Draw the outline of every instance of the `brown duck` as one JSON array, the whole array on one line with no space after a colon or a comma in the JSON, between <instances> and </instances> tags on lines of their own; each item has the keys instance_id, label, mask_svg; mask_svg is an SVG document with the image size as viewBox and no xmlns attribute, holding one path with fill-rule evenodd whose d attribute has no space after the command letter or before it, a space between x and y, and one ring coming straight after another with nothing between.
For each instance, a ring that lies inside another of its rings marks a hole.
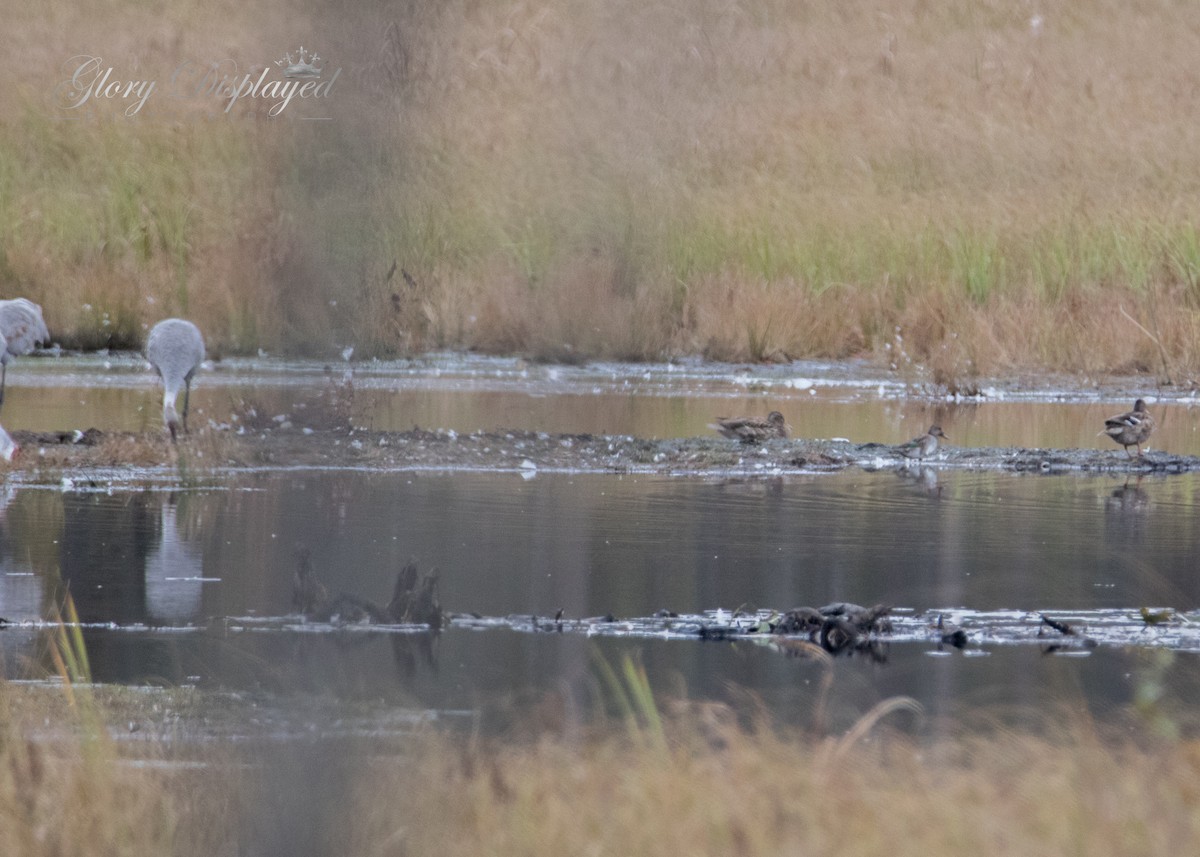
<instances>
[{"instance_id":1,"label":"brown duck","mask_svg":"<svg viewBox=\"0 0 1200 857\"><path fill-rule=\"evenodd\" d=\"M939 438L949 440L939 425L933 424L926 434L919 436L896 447L896 451L901 455L907 458L915 458L922 461L925 457L931 456L937 451Z\"/></svg>"},{"instance_id":2,"label":"brown duck","mask_svg":"<svg viewBox=\"0 0 1200 857\"><path fill-rule=\"evenodd\" d=\"M1143 455L1141 444L1147 441L1156 426L1155 420L1146 410L1144 400L1138 398L1135 403L1132 411L1117 415L1106 419L1104 430L1098 434L1107 435L1117 443L1122 445L1131 459L1132 455L1128 453L1128 446L1137 445L1139 459Z\"/></svg>"},{"instance_id":3,"label":"brown duck","mask_svg":"<svg viewBox=\"0 0 1200 857\"><path fill-rule=\"evenodd\" d=\"M727 438L737 440L745 444L754 444L775 438L789 438L790 428L783 415L777 411L771 411L765 419L755 417L719 418L711 427Z\"/></svg>"}]
</instances>

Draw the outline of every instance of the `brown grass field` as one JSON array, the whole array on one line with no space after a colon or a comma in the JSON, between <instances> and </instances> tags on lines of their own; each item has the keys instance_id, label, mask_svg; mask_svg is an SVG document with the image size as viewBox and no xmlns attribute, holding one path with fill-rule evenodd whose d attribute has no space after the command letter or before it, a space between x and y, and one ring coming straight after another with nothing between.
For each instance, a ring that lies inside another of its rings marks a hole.
<instances>
[{"instance_id":1,"label":"brown grass field","mask_svg":"<svg viewBox=\"0 0 1200 857\"><path fill-rule=\"evenodd\" d=\"M272 0L194 8L179 2L25 5L4 2L11 72L0 101L0 291L39 299L58 339L80 346L136 344L146 324L171 313L197 319L218 351L329 354L350 343L363 355L464 347L558 359L659 359L688 353L736 361L867 355L882 361L912 360L951 380L1021 368L1149 372L1186 381L1200 369L1200 128L1191 116L1200 88L1194 47L1200 8L1183 2L1089 0L1050 10L1029 2L780 2L645 4L626 2L387 4L332 3L283 14ZM178 64L231 57L252 72L306 39L342 74L324 105L329 122L221 113L213 99L152 100L133 121L108 102L89 112L64 109L54 99L72 55L102 55L117 78L167 80Z\"/></svg>"},{"instance_id":2,"label":"brown grass field","mask_svg":"<svg viewBox=\"0 0 1200 857\"><path fill-rule=\"evenodd\" d=\"M8 853L31 857L61 854L199 857L264 853L363 855L522 855L657 854L665 850L700 855L818 854L893 857L953 852L1013 856L1079 854L1106 857L1195 853L1200 845L1200 746L1194 739L1106 736L1082 718L1038 734L1009 730L918 740L886 728L897 713L869 714L845 735L823 737L765 726L739 726L731 711L709 705L670 706L661 723L644 718L627 730L618 724L500 740L429 729L390 746L333 754L298 745L190 745L190 749L127 734L126 720L153 723L164 711L133 695L74 688L74 706L59 690L0 684L0 821ZM295 764L278 761L292 753L316 755L330 764ZM189 695L175 695L172 711Z\"/></svg>"}]
</instances>

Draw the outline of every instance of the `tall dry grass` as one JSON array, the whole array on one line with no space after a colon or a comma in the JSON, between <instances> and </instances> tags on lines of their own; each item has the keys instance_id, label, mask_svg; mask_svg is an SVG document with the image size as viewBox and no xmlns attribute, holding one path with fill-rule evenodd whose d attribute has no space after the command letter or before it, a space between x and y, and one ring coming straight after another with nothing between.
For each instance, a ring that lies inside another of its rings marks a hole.
<instances>
[{"instance_id":1,"label":"tall dry grass","mask_svg":"<svg viewBox=\"0 0 1200 857\"><path fill-rule=\"evenodd\" d=\"M205 756L211 767L197 766L173 758L171 746L144 740L123 748L111 735L125 730L108 707L91 698L88 687L78 688L74 705L61 692L40 688L20 688L0 682L0 821L6 853L31 857L71 854L82 855L214 855L229 854L236 839L243 780L226 773L229 758L214 750Z\"/></svg>"},{"instance_id":2,"label":"tall dry grass","mask_svg":"<svg viewBox=\"0 0 1200 857\"><path fill-rule=\"evenodd\" d=\"M472 747L437 738L422 749L417 765L377 765L361 784L362 805L351 852L381 854L656 854L665 851L701 855L817 854L894 857L948 853L1003 855L1140 855L1192 853L1200 843L1200 747L1191 741L1143 749L1125 740L1110 745L1084 728L1049 737L1009 733L924 744L885 733L852 745L727 728L718 733L669 729L669 744L660 750L613 737L580 742L551 738L524 745ZM386 803L368 796L392 795Z\"/></svg>"},{"instance_id":3,"label":"tall dry grass","mask_svg":"<svg viewBox=\"0 0 1200 857\"><path fill-rule=\"evenodd\" d=\"M103 340L105 326L132 338L142 323L172 311L199 319L219 348L326 352L351 343L363 354L462 346L570 359L589 356L650 358L690 352L735 361L868 354L890 361L899 335L908 358L949 376L1039 366L1081 371L1142 370L1188 377L1200 367L1197 338L1200 309L1200 131L1189 115L1200 77L1192 58L1200 11L1189 4L1095 0L1045 9L1037 3L887 2L595 3L327 4L291 17L283 32L263 33L259 21L279 19L275 0L258 0L201 14L168 2L144 29L108 19L109 6L56 7L53 25L10 2L22 84L0 95L6 115L22 117L0 131L0 244L0 284L44 299L55 330L82 343ZM38 101L63 55L83 44L114 44L113 55L150 71L217 50L254 59L308 39L346 73L331 123L114 122L62 127Z\"/></svg>"},{"instance_id":4,"label":"tall dry grass","mask_svg":"<svg viewBox=\"0 0 1200 857\"><path fill-rule=\"evenodd\" d=\"M740 726L738 712L712 703L668 706L659 720L630 715L625 728L579 727L511 741L430 730L385 751L340 743L256 746L252 740L201 753L208 766L178 765L180 747L153 738L122 744L108 736L124 730L124 717L152 724L165 715L157 704L128 695L118 704L95 702L90 722L68 706L61 694L0 683L0 816L7 848L26 857L63 854L209 855L281 852L318 855L657 854L666 849L698 855L808 853L899 857L961 851L1001 855L1084 853L1098 857L1195 853L1200 842L1200 745L1193 739L1151 739L1126 732L1106 736L1084 719L1068 717L1057 727L1036 733L1004 728L919 740L887 729L891 714L869 716L845 735L825 737L764 725ZM198 725L217 709L197 705ZM245 702L244 716L263 714ZM183 736L192 726L180 721L175 728Z\"/></svg>"}]
</instances>

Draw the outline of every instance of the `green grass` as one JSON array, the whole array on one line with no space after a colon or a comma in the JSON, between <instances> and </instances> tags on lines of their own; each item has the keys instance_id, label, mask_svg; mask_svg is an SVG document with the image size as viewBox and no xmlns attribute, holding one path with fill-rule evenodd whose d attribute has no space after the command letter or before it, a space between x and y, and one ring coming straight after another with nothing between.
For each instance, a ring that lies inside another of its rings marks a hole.
<instances>
[{"instance_id":1,"label":"green grass","mask_svg":"<svg viewBox=\"0 0 1200 857\"><path fill-rule=\"evenodd\" d=\"M736 8L705 2L684 10L567 1L534 8L499 0L448 11L378 5L311 11L295 26L325 33L324 54L348 69L329 123L248 122L186 114L132 122L104 116L64 122L41 99L67 45L84 36L108 39L152 70L195 55L211 40L247 53L256 22L277 12L273 0L257 0L196 21L180 4L162 5L164 37L149 48L86 7L58 8L60 44L45 41L43 21L12 10L21 45L21 77L0 105L13 120L0 129L0 291L42 300L56 336L70 345L127 344L164 314L186 314L200 323L217 351L329 355L351 343L360 357L441 347L642 359L693 353L743 360L863 354L882 360L895 327L905 328L914 359L925 362L967 338L976 369L1136 370L1159 358L1112 327L1121 307L1145 320L1153 309L1169 360L1187 374L1200 372L1193 331L1200 323L1200 142L1184 95L1200 84L1186 33L1200 24L1200 10L1098 0L1047 14L1035 33L1026 10L954 2L931 11L914 1L793 6L760 0ZM421 284L416 298L385 276L394 261ZM106 313L119 335L98 328Z\"/></svg>"}]
</instances>

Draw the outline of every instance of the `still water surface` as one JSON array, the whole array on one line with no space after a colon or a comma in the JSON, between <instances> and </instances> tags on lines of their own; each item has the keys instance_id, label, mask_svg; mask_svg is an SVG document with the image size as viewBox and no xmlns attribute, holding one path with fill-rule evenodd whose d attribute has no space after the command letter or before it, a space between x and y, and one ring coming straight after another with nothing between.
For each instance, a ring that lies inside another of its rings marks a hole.
<instances>
[{"instance_id":1,"label":"still water surface","mask_svg":"<svg viewBox=\"0 0 1200 857\"><path fill-rule=\"evenodd\" d=\"M799 438L846 438L855 442L899 443L925 431L932 422L940 422L953 443L969 447L1092 448L1121 452L1109 439L1097 436L1106 417L1129 409L1136 396L1145 396L1160 423L1151 447L1181 455L1200 455L1200 400L1193 389L1155 388L1151 379L1131 379L1120 385L1046 380L986 388L985 398L960 402L914 394L929 389L868 365L807 363L760 367L700 363L646 367L611 364L577 367L542 366L512 359L443 355L423 360L359 364L230 359L209 365L198 375L192 397L193 425L229 425L233 414L252 406L261 414L286 415L300 395L352 378L355 423L375 430L446 429L463 433L500 428L571 433L627 434L650 438L711 436L714 417L782 411ZM47 431L93 427L113 431L152 431L161 424L161 400L155 377L141 358L132 354L18 361L9 373L5 428Z\"/></svg>"},{"instance_id":2,"label":"still water surface","mask_svg":"<svg viewBox=\"0 0 1200 857\"><path fill-rule=\"evenodd\" d=\"M596 682L595 653L612 661L640 651L656 689L747 706L754 697L782 720L804 719L827 668L759 645L449 629L434 640L425 635L267 630L221 619L287 614L298 545L311 549L317 573L329 588L386 603L398 567L410 558L440 569L443 607L489 615L646 616L663 607L682 612L750 606L784 609L844 600L914 608L1080 610L1161 605L1188 611L1200 602L1195 548L1200 534L1196 476L1135 480L911 470L752 481L713 481L592 475L374 474L361 471L239 475L208 488L174 492L119 484L92 491L9 484L0 501L0 618L0 657L10 678L47 669L44 620L69 586L84 621L97 681L174 684L349 701L367 699L439 712L472 712L521 719L553 697L584 705ZM1118 448L1096 435L1104 418L1154 390L1011 385L974 404L915 397L901 380L869 368L809 364L786 366L549 367L488 358L436 357L430 360L353 366L355 420L374 429L441 428L464 432L504 428L677 437L705 435L714 416L782 410L798 435L896 443L939 421L955 443L971 446ZM935 716L1033 716L1063 704L1104 714L1193 707L1200 699L1200 659L1159 649L1102 647L1083 657L1055 657L1029 645L944 652L925 642L890 645L884 663L861 657L836 660L830 705L836 722L849 723L881 698L913 695ZM9 371L4 421L8 429L159 430L160 410L156 380L137 356L20 360ZM206 368L193 392L193 424L224 423L249 404L264 413L286 413L297 396L343 380L349 365L231 360ZM1179 454L1200 454L1194 395L1171 390L1152 406L1161 424L1153 445Z\"/></svg>"},{"instance_id":3,"label":"still water surface","mask_svg":"<svg viewBox=\"0 0 1200 857\"><path fill-rule=\"evenodd\" d=\"M1191 610L1200 600L1194 548L1200 535L1196 476L1140 480L904 470L743 482L584 475L306 473L242 476L216 488L175 492L129 487L86 491L10 486L0 520L0 615L13 623L40 621L68 586L84 622L114 624L90 629L87 638L96 679L395 701L427 710L522 713L551 693L583 699L595 682L592 656L641 651L656 686L697 699L737 700L750 692L784 721L808 711L823 668L750 643L598 639L569 635L451 629L432 641L424 635L229 629L219 617L262 617L288 614L298 545L311 549L315 570L327 587L386 603L397 569L410 558L440 569L443 607L489 615L646 616L661 608L689 612L746 605L784 609L843 600L916 608L1074 610L1165 605ZM1064 701L1103 712L1125 712L1148 684L1166 688L1162 704L1184 707L1198 701L1200 662L1192 655L1150 650L1101 648L1082 658L1047 657L1033 646L1001 646L965 655L921 642L889 646L886 662L842 658L835 665L833 712L848 723L877 700L900 693L915 696L930 712L959 718L972 711L1037 713ZM36 624L0 628L0 650L9 677L27 674L44 657Z\"/></svg>"}]
</instances>

